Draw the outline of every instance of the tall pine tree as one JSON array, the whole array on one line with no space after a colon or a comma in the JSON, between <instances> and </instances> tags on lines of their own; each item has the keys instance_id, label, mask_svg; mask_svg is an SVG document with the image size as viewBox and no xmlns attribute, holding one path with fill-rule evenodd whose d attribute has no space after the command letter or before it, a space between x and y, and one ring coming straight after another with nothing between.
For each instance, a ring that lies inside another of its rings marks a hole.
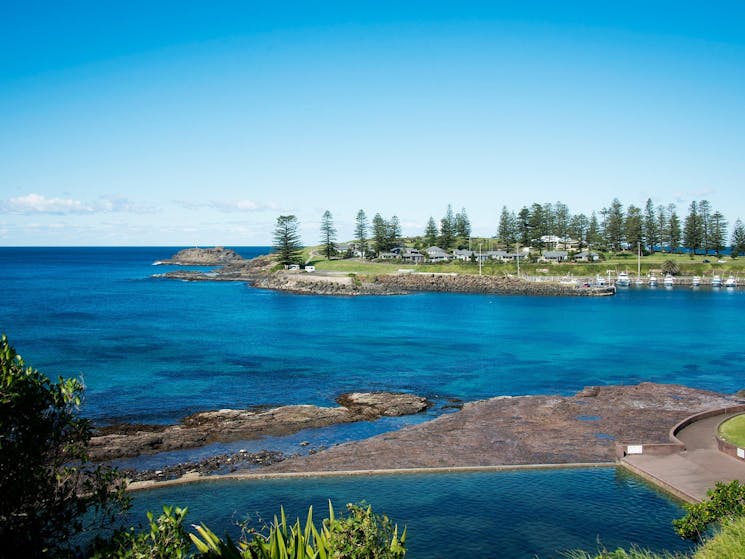
<instances>
[{"instance_id":1,"label":"tall pine tree","mask_svg":"<svg viewBox=\"0 0 745 559\"><path fill-rule=\"evenodd\" d=\"M274 235L274 242L273 247L276 253L275 257L279 263L285 266L293 264L299 264L301 260L302 245L298 231L298 222L296 216L292 215L285 215L277 217Z\"/></svg>"},{"instance_id":2,"label":"tall pine tree","mask_svg":"<svg viewBox=\"0 0 745 559\"><path fill-rule=\"evenodd\" d=\"M326 210L322 216L321 225L321 241L323 253L327 260L331 258L331 256L335 255L337 251L335 242L336 240L337 231L333 223L333 217L330 211Z\"/></svg>"}]
</instances>

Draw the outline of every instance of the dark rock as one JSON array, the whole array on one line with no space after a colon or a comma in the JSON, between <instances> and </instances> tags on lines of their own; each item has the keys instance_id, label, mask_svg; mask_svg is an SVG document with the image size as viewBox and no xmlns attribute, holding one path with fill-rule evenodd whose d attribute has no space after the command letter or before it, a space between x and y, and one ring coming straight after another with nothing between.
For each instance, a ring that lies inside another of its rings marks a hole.
<instances>
[{"instance_id":1,"label":"dark rock","mask_svg":"<svg viewBox=\"0 0 745 559\"><path fill-rule=\"evenodd\" d=\"M209 266L218 265L223 265L244 259L238 253L231 249L226 249L222 247L214 247L212 248L190 248L181 250L170 259L160 262L164 264L191 265Z\"/></svg>"},{"instance_id":2,"label":"dark rock","mask_svg":"<svg viewBox=\"0 0 745 559\"><path fill-rule=\"evenodd\" d=\"M404 393L373 392L369 393L347 393L340 396L336 401L353 413L368 418L374 418L382 416L397 416L415 414L427 409L430 405L426 398Z\"/></svg>"},{"instance_id":3,"label":"dark rock","mask_svg":"<svg viewBox=\"0 0 745 559\"><path fill-rule=\"evenodd\" d=\"M291 471L300 472L432 467L482 466L520 464L558 464L574 462L614 462L616 442L645 443L669 443L669 430L680 421L697 412L730 406L737 401L731 396L674 385L642 383L635 386L599 386L596 397L588 398L580 392L574 396L542 396L500 397L466 404L461 411L443 415L431 421L368 439L340 445L314 455L297 457L269 467L267 471Z\"/></svg>"}]
</instances>

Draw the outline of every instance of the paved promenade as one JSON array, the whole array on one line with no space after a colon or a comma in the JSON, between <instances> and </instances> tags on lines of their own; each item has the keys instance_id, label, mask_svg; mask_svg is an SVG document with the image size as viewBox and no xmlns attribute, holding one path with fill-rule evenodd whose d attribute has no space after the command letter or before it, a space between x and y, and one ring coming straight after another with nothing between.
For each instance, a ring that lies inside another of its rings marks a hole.
<instances>
[{"instance_id":1,"label":"paved promenade","mask_svg":"<svg viewBox=\"0 0 745 559\"><path fill-rule=\"evenodd\" d=\"M715 436L718 424L724 419L723 414L695 422L681 430L677 435L678 439L686 445L685 451L668 455L630 455L623 458L622 463L642 476L651 480L681 498L689 502L702 501L706 496L707 490L713 487L717 481L729 482L735 480L745 481L745 462L738 460L723 453L718 450Z\"/></svg>"}]
</instances>

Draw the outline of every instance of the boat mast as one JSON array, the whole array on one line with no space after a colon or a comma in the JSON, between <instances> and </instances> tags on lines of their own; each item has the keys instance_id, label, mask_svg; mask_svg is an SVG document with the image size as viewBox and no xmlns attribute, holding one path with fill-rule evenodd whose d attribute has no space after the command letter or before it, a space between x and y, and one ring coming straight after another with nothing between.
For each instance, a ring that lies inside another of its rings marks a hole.
<instances>
[{"instance_id":1,"label":"boat mast","mask_svg":"<svg viewBox=\"0 0 745 559\"><path fill-rule=\"evenodd\" d=\"M641 255L640 242L636 243L638 244L638 257L637 274L637 278L640 278L640 261Z\"/></svg>"}]
</instances>

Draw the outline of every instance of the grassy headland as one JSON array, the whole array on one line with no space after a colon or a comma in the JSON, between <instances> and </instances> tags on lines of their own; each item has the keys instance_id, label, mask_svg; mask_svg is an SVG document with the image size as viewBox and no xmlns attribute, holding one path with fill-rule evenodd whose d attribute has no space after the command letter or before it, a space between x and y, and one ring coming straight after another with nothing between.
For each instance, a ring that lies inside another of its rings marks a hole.
<instances>
[{"instance_id":1,"label":"grassy headland","mask_svg":"<svg viewBox=\"0 0 745 559\"><path fill-rule=\"evenodd\" d=\"M364 260L357 258L335 259L327 260L320 255L320 251L317 247L305 248L303 257L306 263L313 265L320 271L355 273L367 275L394 273L401 269L409 269L421 272L472 274L479 274L479 263L455 260L447 262L415 264L410 262L394 261ZM637 257L633 252L610 253L601 253L601 260L597 262L583 262L551 263L539 261L541 255L536 252L530 258L520 262L520 271L521 275L540 276L575 276L586 277L599 275L608 276L609 272L613 275L625 270L634 277L637 272ZM745 257L734 259L727 256L721 257L710 255L706 257L699 255L692 258L687 254L658 253L642 256L640 260L640 274L645 276L651 273L662 274L665 263L672 260L677 266L681 276L745 275ZM481 272L486 275L517 274L517 265L513 262L485 261L481 267Z\"/></svg>"}]
</instances>

